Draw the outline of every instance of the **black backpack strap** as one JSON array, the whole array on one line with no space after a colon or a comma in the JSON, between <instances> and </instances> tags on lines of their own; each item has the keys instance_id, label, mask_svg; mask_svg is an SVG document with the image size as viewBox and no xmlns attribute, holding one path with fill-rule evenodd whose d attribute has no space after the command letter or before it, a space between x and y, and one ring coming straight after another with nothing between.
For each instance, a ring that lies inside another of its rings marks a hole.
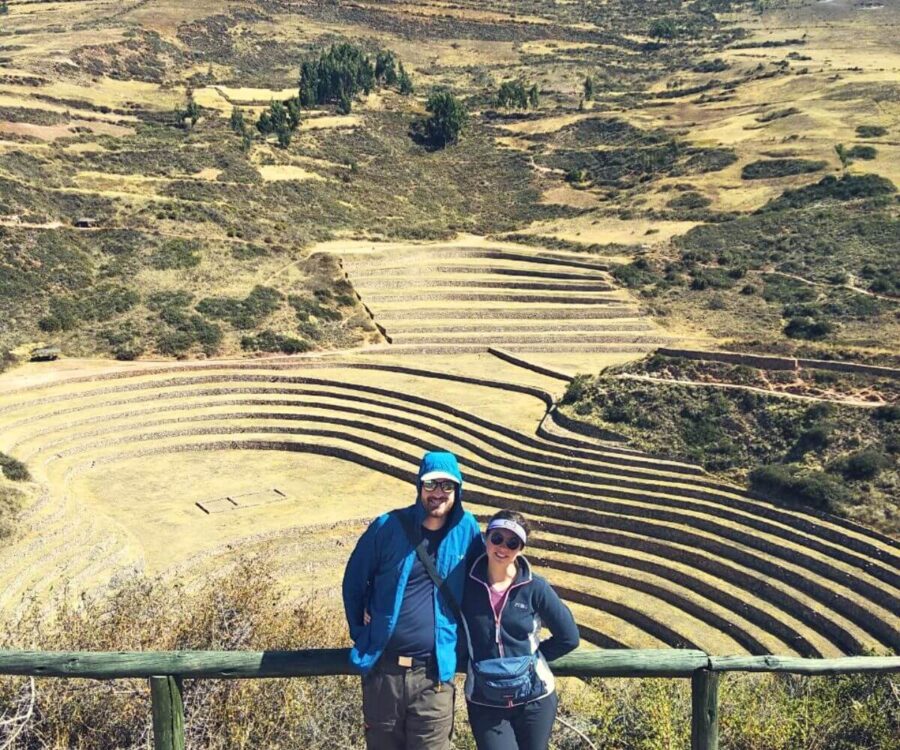
<instances>
[{"instance_id":1,"label":"black backpack strap","mask_svg":"<svg viewBox=\"0 0 900 750\"><path fill-rule=\"evenodd\" d=\"M431 579L450 607L454 615L465 631L467 644L471 654L471 644L467 625L459 604L447 585L446 580L441 577L436 568L432 557L426 552L427 540L422 537L421 532L418 532L402 510L390 512L399 521L405 532L410 543L414 548L417 556Z\"/></svg>"}]
</instances>

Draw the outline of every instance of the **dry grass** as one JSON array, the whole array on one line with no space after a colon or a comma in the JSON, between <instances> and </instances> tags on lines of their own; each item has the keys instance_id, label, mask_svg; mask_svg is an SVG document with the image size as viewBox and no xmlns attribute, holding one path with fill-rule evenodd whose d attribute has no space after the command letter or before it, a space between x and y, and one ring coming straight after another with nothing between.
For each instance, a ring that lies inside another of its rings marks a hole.
<instances>
[{"instance_id":1,"label":"dry grass","mask_svg":"<svg viewBox=\"0 0 900 750\"><path fill-rule=\"evenodd\" d=\"M321 599L287 600L277 576L263 557L245 557L232 570L190 593L171 580L137 576L117 582L110 599L85 599L76 607L61 607L49 621L33 609L0 633L0 648L70 650L274 650L332 647L347 644L345 625L338 609ZM722 740L737 750L817 750L821 748L893 750L900 721L895 681L888 677L797 678L788 676L726 676L721 689ZM363 743L358 681L354 676L269 680L187 680L184 689L187 746L201 750L221 750L237 748L356 748ZM3 678L0 682L0 738L10 750L48 750L104 748L139 750L150 743L149 691L145 680L121 680L99 683L81 680ZM690 732L690 688L684 680L594 680L589 683L560 679L561 716L603 750L625 747L652 750L683 746ZM469 750L474 746L461 699L457 703L454 749ZM552 742L558 750L583 749L583 740L560 721L556 723Z\"/></svg>"},{"instance_id":2,"label":"dry grass","mask_svg":"<svg viewBox=\"0 0 900 750\"><path fill-rule=\"evenodd\" d=\"M324 180L325 178L319 174L295 165L264 165L257 168L264 180L269 181L312 180Z\"/></svg>"},{"instance_id":3,"label":"dry grass","mask_svg":"<svg viewBox=\"0 0 900 750\"><path fill-rule=\"evenodd\" d=\"M25 613L19 621L7 624L0 639L4 648L59 650L275 650L332 647L345 643L345 624L334 606L306 600L291 602L285 598L282 585L263 559L241 559L228 576L208 579L203 589L188 593L174 581L139 577L120 581L103 600L84 599L77 608L61 607L49 621L37 607ZM303 747L307 748L356 747L362 741L357 679L348 676L291 680L187 681L185 688L187 745L200 748ZM122 680L99 685L81 680L49 680L36 683L34 712L11 748L144 748L150 736L148 687L144 681ZM0 682L0 705L13 706L28 685L9 677Z\"/></svg>"}]
</instances>

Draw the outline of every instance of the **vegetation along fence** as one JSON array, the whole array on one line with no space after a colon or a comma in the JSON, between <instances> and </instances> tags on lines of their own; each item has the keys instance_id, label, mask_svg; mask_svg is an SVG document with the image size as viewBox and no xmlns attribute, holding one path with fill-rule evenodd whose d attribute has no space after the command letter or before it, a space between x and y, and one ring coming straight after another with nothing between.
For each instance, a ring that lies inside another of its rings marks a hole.
<instances>
[{"instance_id":1,"label":"vegetation along fence","mask_svg":"<svg viewBox=\"0 0 900 750\"><path fill-rule=\"evenodd\" d=\"M137 652L66 652L0 651L0 675L99 679L148 678L150 683L155 750L184 750L183 679L234 679L279 678L352 674L346 649L311 649L294 651L234 652L208 651ZM718 684L721 674L727 672L781 672L808 675L900 672L900 657L861 656L830 659L816 659L775 656L711 656L702 651L683 649L655 649L637 650L618 649L614 650L578 650L551 664L556 675L581 677L661 677L690 679L692 688L691 750L713 750L718 747Z\"/></svg>"}]
</instances>

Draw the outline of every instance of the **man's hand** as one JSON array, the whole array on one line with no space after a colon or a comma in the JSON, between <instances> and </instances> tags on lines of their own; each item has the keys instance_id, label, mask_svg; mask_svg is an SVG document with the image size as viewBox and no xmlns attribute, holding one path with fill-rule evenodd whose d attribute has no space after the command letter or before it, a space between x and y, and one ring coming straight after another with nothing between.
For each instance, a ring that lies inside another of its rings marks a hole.
<instances>
[{"instance_id":1,"label":"man's hand","mask_svg":"<svg viewBox=\"0 0 900 750\"><path fill-rule=\"evenodd\" d=\"M368 625L371 621L371 617L368 611L369 610L364 610L363 620L364 624L364 625Z\"/></svg>"}]
</instances>

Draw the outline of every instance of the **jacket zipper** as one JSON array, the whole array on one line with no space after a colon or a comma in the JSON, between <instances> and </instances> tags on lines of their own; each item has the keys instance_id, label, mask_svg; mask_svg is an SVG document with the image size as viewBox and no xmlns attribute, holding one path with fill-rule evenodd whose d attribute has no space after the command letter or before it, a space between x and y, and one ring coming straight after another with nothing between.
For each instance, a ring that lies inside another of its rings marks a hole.
<instances>
[{"instance_id":1,"label":"jacket zipper","mask_svg":"<svg viewBox=\"0 0 900 750\"><path fill-rule=\"evenodd\" d=\"M488 595L488 602L493 614L495 623L495 639L500 657L505 657L505 652L501 637L501 618L510 597L512 589L528 584L529 580L511 584L506 590L505 595L499 614L495 613L491 601L491 592L490 585L485 581L476 578L484 585Z\"/></svg>"}]
</instances>

